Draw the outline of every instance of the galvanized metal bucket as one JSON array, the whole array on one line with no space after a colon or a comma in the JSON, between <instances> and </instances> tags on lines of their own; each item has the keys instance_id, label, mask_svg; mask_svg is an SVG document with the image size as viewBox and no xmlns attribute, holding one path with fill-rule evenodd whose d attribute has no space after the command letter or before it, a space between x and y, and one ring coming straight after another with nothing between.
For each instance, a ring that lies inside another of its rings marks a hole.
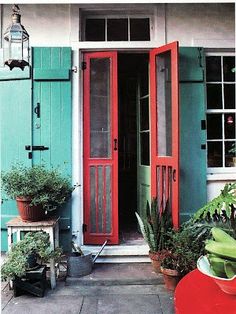
<instances>
[{"instance_id":1,"label":"galvanized metal bucket","mask_svg":"<svg viewBox=\"0 0 236 314\"><path fill-rule=\"evenodd\" d=\"M100 253L101 253L107 242L106 240L105 242L99 251L93 259L92 254L90 251L83 251L84 255L80 255L77 253L70 253L72 254L68 257L67 264L67 275L70 277L81 277L90 274L92 271L93 265Z\"/></svg>"}]
</instances>

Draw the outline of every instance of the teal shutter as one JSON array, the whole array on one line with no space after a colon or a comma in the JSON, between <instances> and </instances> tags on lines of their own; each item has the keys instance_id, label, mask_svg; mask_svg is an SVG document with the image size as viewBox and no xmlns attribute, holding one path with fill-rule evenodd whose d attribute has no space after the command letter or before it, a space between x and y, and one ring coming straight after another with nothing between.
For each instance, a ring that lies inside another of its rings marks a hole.
<instances>
[{"instance_id":1,"label":"teal shutter","mask_svg":"<svg viewBox=\"0 0 236 314\"><path fill-rule=\"evenodd\" d=\"M58 167L63 174L71 177L72 161L72 125L71 92L71 49L67 47L63 48L58 47L56 48L33 48L33 145L36 145L48 147L48 150L40 151L33 151L33 164L45 164L50 167ZM69 247L71 240L71 203L69 203L60 210L60 242L64 249L70 249ZM37 106L40 108L39 114L35 113Z\"/></svg>"},{"instance_id":2,"label":"teal shutter","mask_svg":"<svg viewBox=\"0 0 236 314\"><path fill-rule=\"evenodd\" d=\"M25 72L17 69L9 70L4 68L0 70L0 109L1 153L1 170L6 171L10 169L13 164L19 162L27 166L31 166L31 161L28 157L28 153L25 149L25 145L31 145L31 82L28 68L26 68ZM6 222L18 215L18 213L15 200L7 199L7 196L2 193L1 220L1 251L7 251L7 233Z\"/></svg>"},{"instance_id":3,"label":"teal shutter","mask_svg":"<svg viewBox=\"0 0 236 314\"><path fill-rule=\"evenodd\" d=\"M207 197L206 174L206 131L204 126L205 122L205 98L204 75L204 58L202 48L184 47L180 49L180 118L180 145L181 149L180 154L180 215L181 221L187 220L195 211L206 203Z\"/></svg>"}]
</instances>

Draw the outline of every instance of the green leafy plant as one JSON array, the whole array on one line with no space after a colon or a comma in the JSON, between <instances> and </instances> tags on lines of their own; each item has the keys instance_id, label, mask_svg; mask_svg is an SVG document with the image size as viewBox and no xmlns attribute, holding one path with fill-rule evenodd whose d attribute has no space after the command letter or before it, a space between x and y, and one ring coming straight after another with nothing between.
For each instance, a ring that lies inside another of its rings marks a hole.
<instances>
[{"instance_id":1,"label":"green leafy plant","mask_svg":"<svg viewBox=\"0 0 236 314\"><path fill-rule=\"evenodd\" d=\"M47 169L42 165L36 165L29 168L20 164L12 167L8 172L2 172L2 185L4 190L9 197L13 199L17 197L26 197L31 199L31 205L41 205L43 209L48 211L55 210L59 206L63 204L68 200L71 195L73 188L70 183L69 179L61 175L58 169Z\"/></svg>"},{"instance_id":2,"label":"green leafy plant","mask_svg":"<svg viewBox=\"0 0 236 314\"><path fill-rule=\"evenodd\" d=\"M7 254L6 259L1 267L1 276L3 280L9 279L13 280L17 277L21 277L25 275L25 273L29 266L28 263L28 257L32 254L36 254L41 264L47 262L50 258L54 258L56 262L60 259L62 252L61 248L56 248L54 251L51 247L48 233L42 231L38 232L31 232L27 233L23 239L12 246L11 250Z\"/></svg>"},{"instance_id":3,"label":"green leafy plant","mask_svg":"<svg viewBox=\"0 0 236 314\"><path fill-rule=\"evenodd\" d=\"M221 191L220 195L216 197L201 208L196 212L192 218L193 222L196 222L203 227L210 229L211 227L216 226L220 227L229 233L236 238L236 182L232 183L227 183Z\"/></svg>"},{"instance_id":4,"label":"green leafy plant","mask_svg":"<svg viewBox=\"0 0 236 314\"><path fill-rule=\"evenodd\" d=\"M161 263L161 267L176 270L182 275L184 275L196 268L196 264L199 257L204 251L204 243L200 236L196 238L194 233L192 233L192 229L186 228L184 224L178 231L173 230L168 233L168 240L166 245L168 249L168 253L162 258Z\"/></svg>"},{"instance_id":5,"label":"green leafy plant","mask_svg":"<svg viewBox=\"0 0 236 314\"><path fill-rule=\"evenodd\" d=\"M146 208L146 214L144 217L140 217L140 216L137 212L135 213L143 236L148 245L151 252L156 252L160 251L164 249L167 235L167 232L172 226L171 216L169 208L169 202L167 201L163 207L162 204L158 205L157 199L153 199L151 203L151 208L148 202ZM162 213L160 208L163 208Z\"/></svg>"}]
</instances>

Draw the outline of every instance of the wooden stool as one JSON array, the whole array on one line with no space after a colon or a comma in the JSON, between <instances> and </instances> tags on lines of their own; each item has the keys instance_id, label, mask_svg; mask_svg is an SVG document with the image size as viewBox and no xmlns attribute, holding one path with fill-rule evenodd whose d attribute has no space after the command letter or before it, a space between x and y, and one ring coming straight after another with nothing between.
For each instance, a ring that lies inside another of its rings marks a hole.
<instances>
[{"instance_id":1,"label":"wooden stool","mask_svg":"<svg viewBox=\"0 0 236 314\"><path fill-rule=\"evenodd\" d=\"M19 216L11 220L6 224L8 229L8 251L9 251L13 243L13 234L16 233L16 240L17 242L21 240L21 232L29 232L44 231L48 233L49 235L50 244L52 249L54 249L59 246L59 225L58 223L59 219L58 217L50 218L47 219L42 221L33 222L27 221L23 221ZM54 289L56 286L56 276L54 259L50 259L50 275L51 289Z\"/></svg>"}]
</instances>

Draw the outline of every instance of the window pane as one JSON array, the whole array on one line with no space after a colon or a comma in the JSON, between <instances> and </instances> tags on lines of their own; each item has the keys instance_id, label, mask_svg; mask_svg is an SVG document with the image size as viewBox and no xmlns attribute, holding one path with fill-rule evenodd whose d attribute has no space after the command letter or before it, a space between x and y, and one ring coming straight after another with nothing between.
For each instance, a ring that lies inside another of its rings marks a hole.
<instances>
[{"instance_id":1,"label":"window pane","mask_svg":"<svg viewBox=\"0 0 236 314\"><path fill-rule=\"evenodd\" d=\"M225 109L235 109L235 85L231 84L224 84L224 101Z\"/></svg>"},{"instance_id":2,"label":"window pane","mask_svg":"<svg viewBox=\"0 0 236 314\"><path fill-rule=\"evenodd\" d=\"M223 166L222 151L222 142L208 142L208 167L221 167Z\"/></svg>"},{"instance_id":3,"label":"window pane","mask_svg":"<svg viewBox=\"0 0 236 314\"><path fill-rule=\"evenodd\" d=\"M110 41L127 41L128 39L128 19L108 19L107 22L107 40Z\"/></svg>"},{"instance_id":4,"label":"window pane","mask_svg":"<svg viewBox=\"0 0 236 314\"><path fill-rule=\"evenodd\" d=\"M222 115L220 114L207 114L207 139L222 139Z\"/></svg>"},{"instance_id":5,"label":"window pane","mask_svg":"<svg viewBox=\"0 0 236 314\"><path fill-rule=\"evenodd\" d=\"M212 82L221 81L221 57L217 56L209 56L211 57L206 57L206 81L208 82Z\"/></svg>"},{"instance_id":6,"label":"window pane","mask_svg":"<svg viewBox=\"0 0 236 314\"><path fill-rule=\"evenodd\" d=\"M232 56L225 56L227 57L223 57L223 67L224 77L224 81L235 81L235 72L233 72L233 70L235 67L235 58Z\"/></svg>"},{"instance_id":7,"label":"window pane","mask_svg":"<svg viewBox=\"0 0 236 314\"><path fill-rule=\"evenodd\" d=\"M236 141L232 142L225 142L225 166L228 167L236 167Z\"/></svg>"},{"instance_id":8,"label":"window pane","mask_svg":"<svg viewBox=\"0 0 236 314\"><path fill-rule=\"evenodd\" d=\"M138 19L130 19L130 40L133 41L149 41L150 39L150 31L149 18L145 18L141 19L140 18Z\"/></svg>"},{"instance_id":9,"label":"window pane","mask_svg":"<svg viewBox=\"0 0 236 314\"><path fill-rule=\"evenodd\" d=\"M225 138L228 139L234 139L236 137L235 134L235 114L231 113L233 114L225 114L224 116L225 132Z\"/></svg>"},{"instance_id":10,"label":"window pane","mask_svg":"<svg viewBox=\"0 0 236 314\"><path fill-rule=\"evenodd\" d=\"M100 58L98 59L91 59L90 70L90 157L110 157L110 91L110 58Z\"/></svg>"},{"instance_id":11,"label":"window pane","mask_svg":"<svg viewBox=\"0 0 236 314\"><path fill-rule=\"evenodd\" d=\"M222 109L222 88L221 84L207 84L207 109Z\"/></svg>"},{"instance_id":12,"label":"window pane","mask_svg":"<svg viewBox=\"0 0 236 314\"><path fill-rule=\"evenodd\" d=\"M141 144L140 142L141 148L141 164L144 165L150 165L149 152L149 132L142 132L140 136Z\"/></svg>"},{"instance_id":13,"label":"window pane","mask_svg":"<svg viewBox=\"0 0 236 314\"><path fill-rule=\"evenodd\" d=\"M86 41L105 41L105 19L86 19L85 38Z\"/></svg>"},{"instance_id":14,"label":"window pane","mask_svg":"<svg viewBox=\"0 0 236 314\"><path fill-rule=\"evenodd\" d=\"M172 115L171 92L171 68L170 64L171 56L170 51L157 55L156 61L157 69L157 105L156 103L157 108L157 112L158 122L157 129L158 143L157 154L160 156L172 156Z\"/></svg>"},{"instance_id":15,"label":"window pane","mask_svg":"<svg viewBox=\"0 0 236 314\"><path fill-rule=\"evenodd\" d=\"M140 99L140 129L141 131L145 130L149 130L149 99L147 96L146 98Z\"/></svg>"}]
</instances>

